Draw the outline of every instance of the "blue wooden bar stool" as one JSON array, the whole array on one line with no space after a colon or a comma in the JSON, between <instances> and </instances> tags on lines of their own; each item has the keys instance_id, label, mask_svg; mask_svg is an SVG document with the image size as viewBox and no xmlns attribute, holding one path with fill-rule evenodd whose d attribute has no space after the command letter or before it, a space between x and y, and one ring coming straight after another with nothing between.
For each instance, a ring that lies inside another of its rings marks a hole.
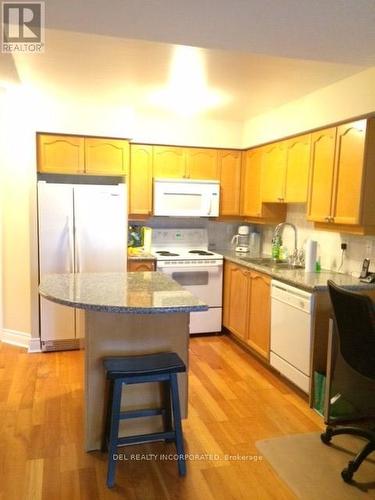
<instances>
[{"instance_id":1,"label":"blue wooden bar stool","mask_svg":"<svg viewBox=\"0 0 375 500\"><path fill-rule=\"evenodd\" d=\"M122 445L163 440L175 442L178 458L178 469L180 476L186 475L186 469L182 430L178 387L177 380L177 372L186 372L186 366L177 354L172 352L121 357L110 357L104 358L104 366L106 370L106 377L110 382L109 399L107 411L106 427L104 437L103 449L108 450L109 458L107 476L107 486L110 488L114 486L115 480L116 460L113 458L117 451L117 446ZM167 388L165 402L163 408L121 411L121 398L123 384L139 384L148 382L163 382ZM155 433L122 437L118 436L120 420L156 415L163 415L164 431Z\"/></svg>"}]
</instances>

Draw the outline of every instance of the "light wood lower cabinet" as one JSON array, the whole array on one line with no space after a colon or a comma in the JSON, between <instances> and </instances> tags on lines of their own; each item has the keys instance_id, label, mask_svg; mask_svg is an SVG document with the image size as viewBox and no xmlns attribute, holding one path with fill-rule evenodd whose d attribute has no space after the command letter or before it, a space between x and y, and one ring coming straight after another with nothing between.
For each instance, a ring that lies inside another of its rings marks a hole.
<instances>
[{"instance_id":1,"label":"light wood lower cabinet","mask_svg":"<svg viewBox=\"0 0 375 500\"><path fill-rule=\"evenodd\" d=\"M224 298L223 323L226 328L231 331L234 335L247 344L265 359L269 360L270 338L270 290L271 278L264 274L253 271L246 267L242 266L226 261L224 269Z\"/></svg>"},{"instance_id":2,"label":"light wood lower cabinet","mask_svg":"<svg viewBox=\"0 0 375 500\"><path fill-rule=\"evenodd\" d=\"M155 271L155 262L154 260L146 259L143 260L139 259L128 259L127 266L128 273L129 272L138 272L151 271Z\"/></svg>"},{"instance_id":3,"label":"light wood lower cabinet","mask_svg":"<svg viewBox=\"0 0 375 500\"><path fill-rule=\"evenodd\" d=\"M269 360L270 340L270 319L271 311L270 306L271 278L263 274L251 271L249 314L248 334L247 343L262 356Z\"/></svg>"}]
</instances>

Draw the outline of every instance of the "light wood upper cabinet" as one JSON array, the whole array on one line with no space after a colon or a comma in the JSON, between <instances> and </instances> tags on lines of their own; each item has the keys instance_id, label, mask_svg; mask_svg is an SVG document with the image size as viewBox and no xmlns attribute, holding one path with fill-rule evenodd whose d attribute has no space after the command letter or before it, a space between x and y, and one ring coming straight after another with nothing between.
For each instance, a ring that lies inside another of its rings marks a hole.
<instances>
[{"instance_id":1,"label":"light wood upper cabinet","mask_svg":"<svg viewBox=\"0 0 375 500\"><path fill-rule=\"evenodd\" d=\"M38 171L42 172L66 174L86 174L109 175L126 175L128 171L129 161L129 144L127 140L58 135L52 134L37 134L37 143Z\"/></svg>"},{"instance_id":2,"label":"light wood upper cabinet","mask_svg":"<svg viewBox=\"0 0 375 500\"><path fill-rule=\"evenodd\" d=\"M246 216L261 217L262 206L261 195L261 181L262 163L264 148L256 148L246 151L244 154L242 182L242 205L241 214Z\"/></svg>"},{"instance_id":3,"label":"light wood upper cabinet","mask_svg":"<svg viewBox=\"0 0 375 500\"><path fill-rule=\"evenodd\" d=\"M228 215L240 215L240 194L241 172L241 152L233 150L218 150L218 166L220 174L220 214L225 216Z\"/></svg>"},{"instance_id":4,"label":"light wood upper cabinet","mask_svg":"<svg viewBox=\"0 0 375 500\"><path fill-rule=\"evenodd\" d=\"M230 330L234 335L247 344L265 359L269 360L270 342L270 290L271 278L261 273L251 271L246 267L231 262L225 261L224 266L224 288L223 321L224 326Z\"/></svg>"},{"instance_id":5,"label":"light wood upper cabinet","mask_svg":"<svg viewBox=\"0 0 375 500\"><path fill-rule=\"evenodd\" d=\"M85 172L88 174L111 175L124 175L128 173L129 161L129 141L118 139L94 138L85 138Z\"/></svg>"},{"instance_id":6,"label":"light wood upper cabinet","mask_svg":"<svg viewBox=\"0 0 375 500\"><path fill-rule=\"evenodd\" d=\"M307 201L308 178L309 174L310 152L310 148L311 134L306 134L286 141L286 170L285 185L283 197L286 203L303 203Z\"/></svg>"},{"instance_id":7,"label":"light wood upper cabinet","mask_svg":"<svg viewBox=\"0 0 375 500\"><path fill-rule=\"evenodd\" d=\"M361 194L363 181L366 129L366 119L352 123L343 125L337 128L336 142L335 173L333 183L331 214L334 223L339 224L361 224Z\"/></svg>"},{"instance_id":8,"label":"light wood upper cabinet","mask_svg":"<svg viewBox=\"0 0 375 500\"><path fill-rule=\"evenodd\" d=\"M373 192L373 188L375 184L375 122L373 118L349 123L312 134L312 147L307 218L315 222L317 227L323 229L332 229L360 234L375 234L375 198Z\"/></svg>"},{"instance_id":9,"label":"light wood upper cabinet","mask_svg":"<svg viewBox=\"0 0 375 500\"><path fill-rule=\"evenodd\" d=\"M249 313L248 338L247 339L248 344L262 356L267 359L269 359L270 346L270 329L271 303L270 299L271 281L270 277L260 273L255 272L251 272L250 298Z\"/></svg>"},{"instance_id":10,"label":"light wood upper cabinet","mask_svg":"<svg viewBox=\"0 0 375 500\"><path fill-rule=\"evenodd\" d=\"M329 218L331 211L331 200L333 181L336 133L336 128L330 128L313 133L311 137L311 155L310 174L307 215L307 219L319 222L329 222Z\"/></svg>"},{"instance_id":11,"label":"light wood upper cabinet","mask_svg":"<svg viewBox=\"0 0 375 500\"><path fill-rule=\"evenodd\" d=\"M261 197L263 202L284 202L286 167L286 146L284 141L280 142L274 143L264 148L262 163Z\"/></svg>"},{"instance_id":12,"label":"light wood upper cabinet","mask_svg":"<svg viewBox=\"0 0 375 500\"><path fill-rule=\"evenodd\" d=\"M37 134L37 152L38 172L49 173L73 173L75 174L84 173L84 138L75 136L46 134Z\"/></svg>"},{"instance_id":13,"label":"light wood upper cabinet","mask_svg":"<svg viewBox=\"0 0 375 500\"><path fill-rule=\"evenodd\" d=\"M129 214L148 215L152 214L152 177L153 147L149 145L140 145L132 144L130 150L131 151L130 158L129 195Z\"/></svg>"},{"instance_id":14,"label":"light wood upper cabinet","mask_svg":"<svg viewBox=\"0 0 375 500\"><path fill-rule=\"evenodd\" d=\"M179 147L153 146L153 178L184 178L186 175L186 161L184 148Z\"/></svg>"},{"instance_id":15,"label":"light wood upper cabinet","mask_svg":"<svg viewBox=\"0 0 375 500\"><path fill-rule=\"evenodd\" d=\"M186 176L192 179L217 180L219 179L218 158L218 151L215 149L185 148L186 160Z\"/></svg>"},{"instance_id":16,"label":"light wood upper cabinet","mask_svg":"<svg viewBox=\"0 0 375 500\"><path fill-rule=\"evenodd\" d=\"M286 205L280 202L274 203L262 203L262 176L263 160L265 151L265 147L260 147L249 150L243 153L242 181L241 182L241 215L247 218L246 220L258 223L278 223L284 221L286 216Z\"/></svg>"}]
</instances>

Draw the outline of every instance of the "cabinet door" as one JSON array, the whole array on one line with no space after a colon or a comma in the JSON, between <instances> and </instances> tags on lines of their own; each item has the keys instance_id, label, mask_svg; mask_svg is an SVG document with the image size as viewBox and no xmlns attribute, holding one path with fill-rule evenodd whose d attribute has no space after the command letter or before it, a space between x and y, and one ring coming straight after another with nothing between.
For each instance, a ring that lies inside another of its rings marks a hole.
<instances>
[{"instance_id":1,"label":"cabinet door","mask_svg":"<svg viewBox=\"0 0 375 500\"><path fill-rule=\"evenodd\" d=\"M85 172L89 174L112 175L124 175L128 173L129 155L129 141L117 139L93 138L85 138Z\"/></svg>"},{"instance_id":2,"label":"cabinet door","mask_svg":"<svg viewBox=\"0 0 375 500\"><path fill-rule=\"evenodd\" d=\"M223 150L218 151L218 159L220 174L220 215L239 215L240 211L240 192L241 170L241 151Z\"/></svg>"},{"instance_id":3,"label":"cabinet door","mask_svg":"<svg viewBox=\"0 0 375 500\"><path fill-rule=\"evenodd\" d=\"M61 135L37 134L37 152L38 172L63 173L74 174L84 172L84 137Z\"/></svg>"},{"instance_id":4,"label":"cabinet door","mask_svg":"<svg viewBox=\"0 0 375 500\"><path fill-rule=\"evenodd\" d=\"M154 271L155 269L155 265L153 260L134 260L128 259L127 266L128 273L129 272L141 272Z\"/></svg>"},{"instance_id":5,"label":"cabinet door","mask_svg":"<svg viewBox=\"0 0 375 500\"><path fill-rule=\"evenodd\" d=\"M251 274L250 296L248 336L247 341L250 346L266 359L269 359L270 341L270 288L271 280L268 276L253 272Z\"/></svg>"},{"instance_id":6,"label":"cabinet door","mask_svg":"<svg viewBox=\"0 0 375 500\"><path fill-rule=\"evenodd\" d=\"M333 183L336 128L330 128L313 133L311 138L310 174L308 196L307 219L319 222L329 222L329 218L331 213L331 200Z\"/></svg>"},{"instance_id":7,"label":"cabinet door","mask_svg":"<svg viewBox=\"0 0 375 500\"><path fill-rule=\"evenodd\" d=\"M174 147L154 146L153 149L153 177L158 178L182 178L186 176L185 153L183 148Z\"/></svg>"},{"instance_id":8,"label":"cabinet door","mask_svg":"<svg viewBox=\"0 0 375 500\"><path fill-rule=\"evenodd\" d=\"M343 125L337 128L335 162L335 174L331 213L333 218L332 222L340 224L361 224L361 197L363 181L364 157L366 130L366 120L362 120Z\"/></svg>"},{"instance_id":9,"label":"cabinet door","mask_svg":"<svg viewBox=\"0 0 375 500\"><path fill-rule=\"evenodd\" d=\"M149 145L131 145L130 175L129 184L129 214L147 215L151 214L152 210L152 161L153 147Z\"/></svg>"},{"instance_id":10,"label":"cabinet door","mask_svg":"<svg viewBox=\"0 0 375 500\"><path fill-rule=\"evenodd\" d=\"M286 168L285 201L288 203L305 203L307 199L308 180L310 157L310 144L311 136L309 134L290 139L286 144Z\"/></svg>"},{"instance_id":11,"label":"cabinet door","mask_svg":"<svg viewBox=\"0 0 375 500\"><path fill-rule=\"evenodd\" d=\"M261 177L262 161L264 149L262 148L254 148L256 149L249 150L244 153L243 171L242 180L242 200L241 215L259 217L262 215L261 188Z\"/></svg>"},{"instance_id":12,"label":"cabinet door","mask_svg":"<svg viewBox=\"0 0 375 500\"><path fill-rule=\"evenodd\" d=\"M261 198L263 202L283 202L285 197L286 158L286 151L285 142L278 142L264 148L262 167Z\"/></svg>"},{"instance_id":13,"label":"cabinet door","mask_svg":"<svg viewBox=\"0 0 375 500\"><path fill-rule=\"evenodd\" d=\"M186 176L192 179L210 179L219 180L218 160L218 154L216 149L185 148L186 162Z\"/></svg>"},{"instance_id":14,"label":"cabinet door","mask_svg":"<svg viewBox=\"0 0 375 500\"><path fill-rule=\"evenodd\" d=\"M227 261L224 261L223 280L223 309L222 320L225 327L229 329L229 316L230 302L231 272L231 268L235 265Z\"/></svg>"},{"instance_id":15,"label":"cabinet door","mask_svg":"<svg viewBox=\"0 0 375 500\"><path fill-rule=\"evenodd\" d=\"M228 327L232 332L243 340L246 340L247 335L248 321L249 290L250 280L250 272L241 266L232 266L230 270L229 310Z\"/></svg>"}]
</instances>

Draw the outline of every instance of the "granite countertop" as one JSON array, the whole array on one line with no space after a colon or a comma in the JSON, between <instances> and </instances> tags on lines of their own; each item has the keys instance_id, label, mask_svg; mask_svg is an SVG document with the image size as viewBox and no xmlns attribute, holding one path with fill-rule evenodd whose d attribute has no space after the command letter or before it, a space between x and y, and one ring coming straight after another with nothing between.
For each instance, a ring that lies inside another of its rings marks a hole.
<instances>
[{"instance_id":1,"label":"granite countertop","mask_svg":"<svg viewBox=\"0 0 375 500\"><path fill-rule=\"evenodd\" d=\"M224 258L232 262L239 264L268 275L285 283L311 292L322 291L328 290L327 284L327 280L333 280L337 285L348 289L362 291L369 290L375 290L375 284L367 284L360 282L358 278L352 276L347 274L343 274L331 271L322 270L321 272L305 273L304 269L278 269L247 262L243 259L241 254L231 250L215 250L215 252L222 254Z\"/></svg>"},{"instance_id":2,"label":"granite countertop","mask_svg":"<svg viewBox=\"0 0 375 500\"><path fill-rule=\"evenodd\" d=\"M40 295L54 302L73 307L90 310L117 313L146 314L169 313L177 313L208 310L208 306L165 274L158 272L131 272L127 273L89 273L67 274L47 274L42 277L39 289Z\"/></svg>"}]
</instances>

